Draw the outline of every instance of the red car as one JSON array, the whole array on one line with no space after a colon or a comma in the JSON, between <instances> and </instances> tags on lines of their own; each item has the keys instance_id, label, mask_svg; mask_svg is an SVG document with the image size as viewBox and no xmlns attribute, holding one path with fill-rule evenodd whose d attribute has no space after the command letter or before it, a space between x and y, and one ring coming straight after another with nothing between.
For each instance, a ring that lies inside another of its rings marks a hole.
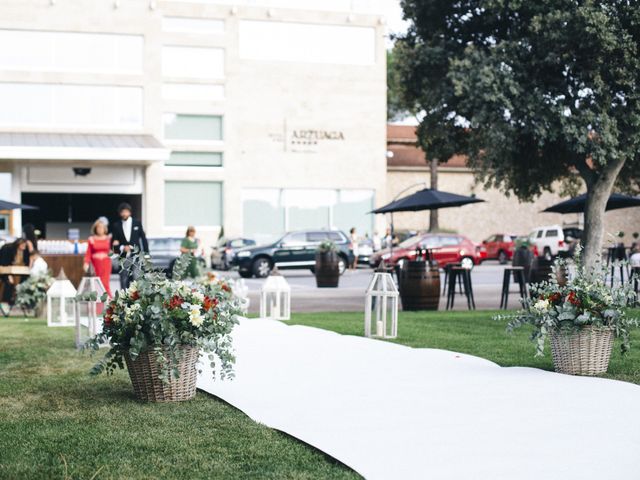
<instances>
[{"instance_id":1,"label":"red car","mask_svg":"<svg viewBox=\"0 0 640 480\"><path fill-rule=\"evenodd\" d=\"M487 259L497 259L500 264L505 264L512 259L515 248L515 241L518 236L511 234L496 234L481 242L486 249L487 253Z\"/></svg>"},{"instance_id":2,"label":"red car","mask_svg":"<svg viewBox=\"0 0 640 480\"><path fill-rule=\"evenodd\" d=\"M432 249L433 258L441 268L452 263L459 263L469 267L480 264L486 257L486 251L484 247L476 244L463 235L451 234L435 234L425 233L409 238L393 248L392 252L388 249L380 250L371 256L370 265L375 268L383 261L389 266L395 266L400 260L412 260L416 258L417 252L422 249Z\"/></svg>"}]
</instances>

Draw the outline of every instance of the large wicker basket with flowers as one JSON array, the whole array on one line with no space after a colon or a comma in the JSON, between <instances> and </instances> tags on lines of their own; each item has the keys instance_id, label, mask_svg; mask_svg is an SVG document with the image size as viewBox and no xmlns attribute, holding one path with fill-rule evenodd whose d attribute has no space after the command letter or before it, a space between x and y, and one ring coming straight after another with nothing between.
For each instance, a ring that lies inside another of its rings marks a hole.
<instances>
[{"instance_id":1,"label":"large wicker basket with flowers","mask_svg":"<svg viewBox=\"0 0 640 480\"><path fill-rule=\"evenodd\" d=\"M233 375L232 367L234 359L230 334L240 312L240 305L225 282L191 283L166 278L163 274L150 268L144 268L138 279L126 290L119 292L108 303L104 313L103 331L89 342L96 349L104 340L109 342L110 348L103 359L94 366L92 373L112 372L126 363L136 397L140 400L154 402L168 402L189 400L196 395L197 365L200 352L208 354L214 374L224 379Z\"/></svg>"},{"instance_id":2,"label":"large wicker basket with flowers","mask_svg":"<svg viewBox=\"0 0 640 480\"><path fill-rule=\"evenodd\" d=\"M627 317L627 308L636 298L630 282L624 285L617 285L613 289L606 281L606 270L600 267L588 268L583 265L578 248L572 266L561 260L555 262L549 281L531 285L531 299L524 302L524 309L513 316L507 316L510 320L507 329L512 330L527 323L535 328L531 338L537 343L537 355L543 355L546 338L549 337L554 367L557 372L574 375L597 375L607 372L615 335L620 336L622 353L626 353L630 346L629 339L629 330L638 325L637 319ZM572 272L565 284L559 284L556 273L561 269Z\"/></svg>"}]
</instances>

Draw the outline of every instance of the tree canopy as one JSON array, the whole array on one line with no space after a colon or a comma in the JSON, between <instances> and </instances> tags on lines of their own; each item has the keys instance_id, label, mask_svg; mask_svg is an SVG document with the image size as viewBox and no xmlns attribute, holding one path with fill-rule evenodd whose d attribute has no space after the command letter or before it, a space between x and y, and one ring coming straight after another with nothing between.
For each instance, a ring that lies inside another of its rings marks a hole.
<instances>
[{"instance_id":1,"label":"tree canopy","mask_svg":"<svg viewBox=\"0 0 640 480\"><path fill-rule=\"evenodd\" d=\"M584 180L588 195L585 228L587 261L594 260L602 245L604 208L615 181L627 190L639 188L640 104L638 93L638 76L640 72L640 6L638 1L518 0L402 0L404 15L411 23L408 31L396 40L398 54L394 64L403 83L403 95L425 112L418 131L421 145L431 155L445 159L456 153L468 155L470 165L484 184L512 192L521 200L531 200L560 181Z\"/></svg>"}]
</instances>

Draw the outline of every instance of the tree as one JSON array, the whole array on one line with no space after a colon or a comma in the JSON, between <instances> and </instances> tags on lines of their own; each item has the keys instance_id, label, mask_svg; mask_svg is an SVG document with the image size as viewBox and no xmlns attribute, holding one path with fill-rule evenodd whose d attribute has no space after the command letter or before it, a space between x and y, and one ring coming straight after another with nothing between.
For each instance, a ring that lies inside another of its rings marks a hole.
<instances>
[{"instance_id":1,"label":"tree","mask_svg":"<svg viewBox=\"0 0 640 480\"><path fill-rule=\"evenodd\" d=\"M612 0L483 0L402 0L404 15L412 24L407 32L395 42L403 51L402 61L396 62L407 95L426 113L417 131L423 148L439 158L449 158L453 153L466 154L477 176L487 187L494 186L523 200L531 200L560 182L574 182L580 177L587 189L587 205L585 215L585 261L591 265L599 258L604 234L604 213L607 200L615 184L628 190L639 188L640 107L638 85L640 70L640 10L636 1Z\"/></svg>"}]
</instances>

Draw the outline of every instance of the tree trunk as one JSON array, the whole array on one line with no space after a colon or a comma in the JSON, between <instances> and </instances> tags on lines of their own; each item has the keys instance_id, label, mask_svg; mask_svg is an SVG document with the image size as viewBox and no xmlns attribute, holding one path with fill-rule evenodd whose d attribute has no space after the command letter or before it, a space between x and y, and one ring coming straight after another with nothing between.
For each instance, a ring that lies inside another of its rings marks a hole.
<instances>
[{"instance_id":1,"label":"tree trunk","mask_svg":"<svg viewBox=\"0 0 640 480\"><path fill-rule=\"evenodd\" d=\"M601 258L604 237L605 217L605 211L607 202L610 196L617 177L624 163L624 159L612 161L605 166L601 174L597 176L584 177L587 185L587 197L585 210L583 244L584 248L583 257L584 264L587 266L594 266Z\"/></svg>"},{"instance_id":2,"label":"tree trunk","mask_svg":"<svg viewBox=\"0 0 640 480\"><path fill-rule=\"evenodd\" d=\"M438 190L438 165L439 163L437 158L432 158L429 163L430 163L430 188L434 190ZM439 230L438 212L437 208L430 211L430 215L429 232L435 232Z\"/></svg>"}]
</instances>

